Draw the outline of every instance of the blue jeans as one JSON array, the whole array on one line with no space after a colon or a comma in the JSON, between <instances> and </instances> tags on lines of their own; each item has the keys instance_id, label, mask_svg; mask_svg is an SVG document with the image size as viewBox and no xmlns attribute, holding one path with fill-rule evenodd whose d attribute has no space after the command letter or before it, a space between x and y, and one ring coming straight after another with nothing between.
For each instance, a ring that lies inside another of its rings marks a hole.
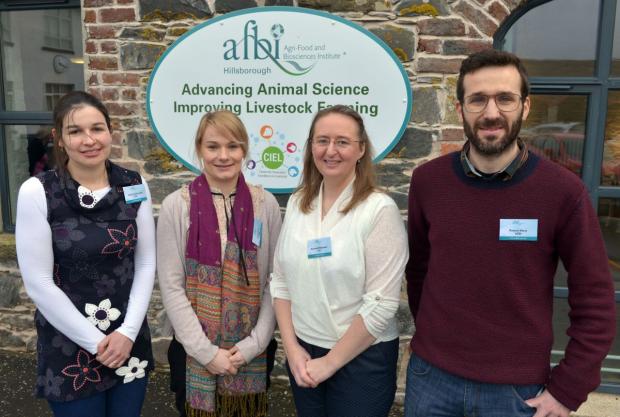
<instances>
[{"instance_id":1,"label":"blue jeans","mask_svg":"<svg viewBox=\"0 0 620 417\"><path fill-rule=\"evenodd\" d=\"M140 417L141 410L145 396L148 377L146 376L126 384L120 383L113 387L98 394L82 399L64 402L48 401L55 417Z\"/></svg>"},{"instance_id":2,"label":"blue jeans","mask_svg":"<svg viewBox=\"0 0 620 417\"><path fill-rule=\"evenodd\" d=\"M537 410L528 406L524 401L534 397L541 391L544 386L539 384L527 385L518 385L483 383L459 377L444 371L432 365L413 353L408 364L405 401L405 417L532 417Z\"/></svg>"},{"instance_id":3,"label":"blue jeans","mask_svg":"<svg viewBox=\"0 0 620 417\"><path fill-rule=\"evenodd\" d=\"M396 385L396 372L399 341L395 339L387 342L381 342L371 346L339 370L330 378L320 384L315 388L304 388L298 387L287 363L287 369L298 417L387 417L395 397ZM310 355L313 359L325 356L330 350L310 344L298 339L299 343Z\"/></svg>"}]
</instances>

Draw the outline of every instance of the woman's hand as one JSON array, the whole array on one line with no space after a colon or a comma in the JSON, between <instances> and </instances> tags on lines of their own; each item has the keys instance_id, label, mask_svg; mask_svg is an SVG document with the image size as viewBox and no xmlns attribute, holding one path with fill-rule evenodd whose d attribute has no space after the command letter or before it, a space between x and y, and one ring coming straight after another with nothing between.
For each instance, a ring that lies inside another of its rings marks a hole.
<instances>
[{"instance_id":1,"label":"woman's hand","mask_svg":"<svg viewBox=\"0 0 620 417\"><path fill-rule=\"evenodd\" d=\"M306 388L312 387L313 388L318 385L308 374L306 365L311 359L310 355L307 352L302 346L297 343L295 345L285 349L288 364L298 386Z\"/></svg>"},{"instance_id":2,"label":"woman's hand","mask_svg":"<svg viewBox=\"0 0 620 417\"><path fill-rule=\"evenodd\" d=\"M329 355L327 355L320 358L309 360L306 364L306 369L309 376L317 385L330 378L338 369L330 360Z\"/></svg>"},{"instance_id":3,"label":"woman's hand","mask_svg":"<svg viewBox=\"0 0 620 417\"><path fill-rule=\"evenodd\" d=\"M97 346L97 360L104 365L110 368L118 368L123 365L130 355L131 350L133 346L133 341L118 331L116 331L106 336Z\"/></svg>"},{"instance_id":4,"label":"woman's hand","mask_svg":"<svg viewBox=\"0 0 620 417\"><path fill-rule=\"evenodd\" d=\"M237 369L245 365L246 365L246 361L242 354L241 353L238 347L236 345L229 349L229 351L231 355L230 360L231 362Z\"/></svg>"},{"instance_id":5,"label":"woman's hand","mask_svg":"<svg viewBox=\"0 0 620 417\"><path fill-rule=\"evenodd\" d=\"M231 352L225 349L219 348L215 356L212 361L207 364L206 368L211 374L218 375L235 375L237 372L237 367L234 366L231 361Z\"/></svg>"}]
</instances>

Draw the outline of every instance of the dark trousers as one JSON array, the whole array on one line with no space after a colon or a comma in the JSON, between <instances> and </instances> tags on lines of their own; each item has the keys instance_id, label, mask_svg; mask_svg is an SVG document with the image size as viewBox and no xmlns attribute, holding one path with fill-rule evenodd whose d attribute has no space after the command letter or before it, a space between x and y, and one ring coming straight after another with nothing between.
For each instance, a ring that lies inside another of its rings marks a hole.
<instances>
[{"instance_id":1,"label":"dark trousers","mask_svg":"<svg viewBox=\"0 0 620 417\"><path fill-rule=\"evenodd\" d=\"M64 402L48 401L55 417L139 417L144 400L148 381L148 377L146 376L128 383L120 383L109 389L86 398Z\"/></svg>"},{"instance_id":2,"label":"dark trousers","mask_svg":"<svg viewBox=\"0 0 620 417\"><path fill-rule=\"evenodd\" d=\"M394 400L396 389L398 350L399 342L397 338L391 341L378 343L371 346L338 371L330 378L314 388L304 388L297 386L287 363L287 368L298 417L383 417L387 416ZM325 356L330 350L310 344L298 339L303 348L308 352L313 359Z\"/></svg>"},{"instance_id":3,"label":"dark trousers","mask_svg":"<svg viewBox=\"0 0 620 417\"><path fill-rule=\"evenodd\" d=\"M186 417L185 407L186 399L186 353L181 343L173 337L168 350L168 358L170 369L170 389L175 393L175 405L180 414L180 417ZM277 348L277 342L273 338L266 349L267 361L267 390L270 386L270 375L274 367L275 355Z\"/></svg>"}]
</instances>

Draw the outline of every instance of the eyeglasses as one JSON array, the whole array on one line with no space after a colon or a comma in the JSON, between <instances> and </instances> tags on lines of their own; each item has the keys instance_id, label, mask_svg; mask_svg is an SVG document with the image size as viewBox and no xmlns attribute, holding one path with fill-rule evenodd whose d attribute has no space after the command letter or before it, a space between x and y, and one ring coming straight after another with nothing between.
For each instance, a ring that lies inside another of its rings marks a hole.
<instances>
[{"instance_id":1,"label":"eyeglasses","mask_svg":"<svg viewBox=\"0 0 620 417\"><path fill-rule=\"evenodd\" d=\"M316 139L311 139L312 145L317 148L326 148L333 142L336 147L341 150L347 149L355 142L362 142L358 140L352 140L341 138L335 139L333 141L327 138L318 138Z\"/></svg>"},{"instance_id":2,"label":"eyeglasses","mask_svg":"<svg viewBox=\"0 0 620 417\"><path fill-rule=\"evenodd\" d=\"M494 95L475 94L464 98L464 110L470 113L479 113L485 110L488 104L490 98L493 98L498 109L503 112L511 112L517 110L522 100L521 96L514 93L505 92Z\"/></svg>"}]
</instances>

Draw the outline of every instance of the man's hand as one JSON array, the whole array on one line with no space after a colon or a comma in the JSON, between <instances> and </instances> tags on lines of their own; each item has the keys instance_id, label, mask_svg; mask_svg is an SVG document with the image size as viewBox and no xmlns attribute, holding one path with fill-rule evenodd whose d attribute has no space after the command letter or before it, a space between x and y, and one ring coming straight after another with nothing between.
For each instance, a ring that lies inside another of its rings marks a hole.
<instances>
[{"instance_id":1,"label":"man's hand","mask_svg":"<svg viewBox=\"0 0 620 417\"><path fill-rule=\"evenodd\" d=\"M225 349L219 348L215 356L212 361L208 363L206 367L208 371L212 374L217 375L235 375L237 372L237 368L232 364L231 359L231 353Z\"/></svg>"},{"instance_id":2,"label":"man's hand","mask_svg":"<svg viewBox=\"0 0 620 417\"><path fill-rule=\"evenodd\" d=\"M103 339L97 346L97 354L96 359L105 366L112 368L118 368L124 364L129 357L133 345L133 341L118 331L114 331Z\"/></svg>"},{"instance_id":3,"label":"man's hand","mask_svg":"<svg viewBox=\"0 0 620 417\"><path fill-rule=\"evenodd\" d=\"M338 369L337 367L333 365L329 359L328 355L319 358L310 360L306 364L306 368L307 372L310 377L317 385L321 383L331 377Z\"/></svg>"},{"instance_id":4,"label":"man's hand","mask_svg":"<svg viewBox=\"0 0 620 417\"><path fill-rule=\"evenodd\" d=\"M534 398L525 401L528 406L538 409L533 417L569 417L570 410L555 399L546 389L542 394Z\"/></svg>"},{"instance_id":5,"label":"man's hand","mask_svg":"<svg viewBox=\"0 0 620 417\"><path fill-rule=\"evenodd\" d=\"M304 348L297 343L296 346L292 346L288 349L285 349L289 367L293 375L298 386L305 388L316 387L317 385L308 374L306 367L307 362L311 360L310 356Z\"/></svg>"}]
</instances>

